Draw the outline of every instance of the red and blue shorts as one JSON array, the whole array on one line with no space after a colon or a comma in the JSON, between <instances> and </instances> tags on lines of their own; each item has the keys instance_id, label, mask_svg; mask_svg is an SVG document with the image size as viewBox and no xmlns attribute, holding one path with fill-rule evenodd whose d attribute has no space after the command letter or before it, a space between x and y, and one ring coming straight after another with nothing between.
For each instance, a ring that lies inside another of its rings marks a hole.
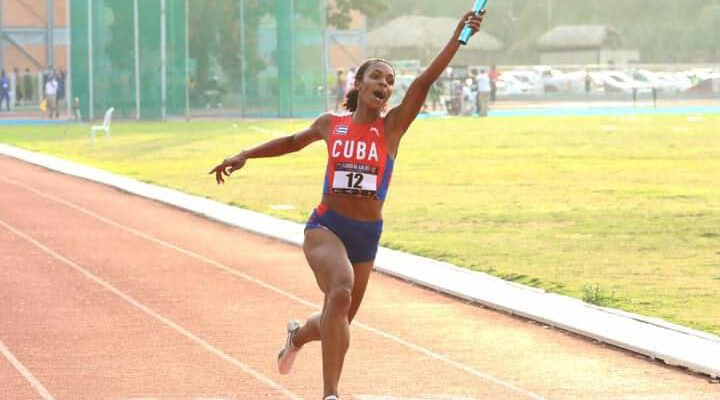
<instances>
[{"instance_id":1,"label":"red and blue shorts","mask_svg":"<svg viewBox=\"0 0 720 400\"><path fill-rule=\"evenodd\" d=\"M361 221L350 218L328 209L327 207L321 204L313 212L306 224L305 230L319 228L327 229L334 233L343 243L350 261L352 264L373 261L376 256L383 227L383 221Z\"/></svg>"}]
</instances>

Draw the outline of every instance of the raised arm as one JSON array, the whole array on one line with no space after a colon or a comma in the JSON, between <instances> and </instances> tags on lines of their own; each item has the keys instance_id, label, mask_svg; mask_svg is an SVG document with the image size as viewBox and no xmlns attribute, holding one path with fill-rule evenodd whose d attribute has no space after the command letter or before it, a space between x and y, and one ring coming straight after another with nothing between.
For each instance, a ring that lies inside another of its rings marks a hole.
<instances>
[{"instance_id":1,"label":"raised arm","mask_svg":"<svg viewBox=\"0 0 720 400\"><path fill-rule=\"evenodd\" d=\"M325 138L329 129L331 118L331 114L324 114L316 119L309 128L294 134L274 139L256 146L250 149L241 152L232 157L226 159L220 164L208 172L215 175L218 185L225 182L223 176L230 176L233 172L242 168L248 159L255 158L275 157L298 151L314 142Z\"/></svg>"},{"instance_id":2,"label":"raised arm","mask_svg":"<svg viewBox=\"0 0 720 400\"><path fill-rule=\"evenodd\" d=\"M473 34L479 30L485 12L484 9L480 16L476 15L471 11L465 14L460 21L445 47L440 51L429 65L410 85L401 103L387 113L385 126L387 132L398 139L405 133L420 111L432 85L445 70L460 47L458 38L464 26L468 23L473 29Z\"/></svg>"}]
</instances>

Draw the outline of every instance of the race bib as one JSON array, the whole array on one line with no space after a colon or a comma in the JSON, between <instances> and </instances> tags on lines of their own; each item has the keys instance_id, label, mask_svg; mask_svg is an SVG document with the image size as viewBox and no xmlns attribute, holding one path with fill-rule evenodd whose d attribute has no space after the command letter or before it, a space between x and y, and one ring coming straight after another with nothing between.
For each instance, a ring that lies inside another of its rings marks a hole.
<instances>
[{"instance_id":1,"label":"race bib","mask_svg":"<svg viewBox=\"0 0 720 400\"><path fill-rule=\"evenodd\" d=\"M338 163L335 167L333 175L332 188L334 193L341 193L366 196L370 196L375 195L377 188L377 181L378 167L351 163Z\"/></svg>"}]
</instances>

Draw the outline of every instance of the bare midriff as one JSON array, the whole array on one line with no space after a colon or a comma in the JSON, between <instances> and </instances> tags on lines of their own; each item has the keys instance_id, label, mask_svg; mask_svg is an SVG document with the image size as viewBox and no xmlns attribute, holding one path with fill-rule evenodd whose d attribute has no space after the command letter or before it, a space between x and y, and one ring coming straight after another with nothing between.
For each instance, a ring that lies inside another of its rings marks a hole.
<instances>
[{"instance_id":1,"label":"bare midriff","mask_svg":"<svg viewBox=\"0 0 720 400\"><path fill-rule=\"evenodd\" d=\"M385 201L372 198L367 198L355 196L323 194L322 203L330 209L346 217L361 221L368 221L373 222L382 220L382 208Z\"/></svg>"}]
</instances>

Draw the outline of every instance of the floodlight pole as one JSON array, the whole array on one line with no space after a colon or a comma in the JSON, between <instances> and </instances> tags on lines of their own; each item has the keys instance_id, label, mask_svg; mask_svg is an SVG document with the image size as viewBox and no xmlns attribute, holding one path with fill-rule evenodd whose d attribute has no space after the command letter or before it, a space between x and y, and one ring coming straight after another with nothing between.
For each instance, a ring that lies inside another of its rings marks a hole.
<instances>
[{"instance_id":1,"label":"floodlight pole","mask_svg":"<svg viewBox=\"0 0 720 400\"><path fill-rule=\"evenodd\" d=\"M70 6L69 0L66 4L66 21L67 43L67 50L66 54L67 60L67 73L65 78L66 102L66 110L69 116L73 119L76 117L72 114L72 105L74 102L72 88L72 44L71 35L72 37Z\"/></svg>"},{"instance_id":2,"label":"floodlight pole","mask_svg":"<svg viewBox=\"0 0 720 400\"><path fill-rule=\"evenodd\" d=\"M88 114L89 121L94 121L94 80L93 67L94 69L93 60L93 5L92 7L93 0L88 0L88 37L87 35L88 43L88 91L89 105L88 103L89 110Z\"/></svg>"},{"instance_id":3,"label":"floodlight pole","mask_svg":"<svg viewBox=\"0 0 720 400\"><path fill-rule=\"evenodd\" d=\"M4 56L3 52L4 46L5 36L3 28L3 0L0 0L0 67L1 69L4 65L4 60L3 56Z\"/></svg>"},{"instance_id":4,"label":"floodlight pole","mask_svg":"<svg viewBox=\"0 0 720 400\"><path fill-rule=\"evenodd\" d=\"M189 106L190 108L189 99L190 82L189 59L189 0L184 0L185 20L185 31L184 44L185 50L184 61L185 79L184 84L185 106L185 117L186 121L190 121Z\"/></svg>"},{"instance_id":5,"label":"floodlight pole","mask_svg":"<svg viewBox=\"0 0 720 400\"><path fill-rule=\"evenodd\" d=\"M47 0L47 59L48 67L54 67L54 0Z\"/></svg>"},{"instance_id":6,"label":"floodlight pole","mask_svg":"<svg viewBox=\"0 0 720 400\"><path fill-rule=\"evenodd\" d=\"M289 95L290 93L289 106L289 116L292 117L293 116L294 92L294 76L296 72L295 69L295 62L296 44L295 35L293 34L290 39L291 40L290 63L290 88ZM290 0L290 31L292 32L294 29L295 15L294 0Z\"/></svg>"},{"instance_id":7,"label":"floodlight pole","mask_svg":"<svg viewBox=\"0 0 720 400\"><path fill-rule=\"evenodd\" d=\"M133 19L134 41L134 58L135 80L135 92L136 120L141 120L141 102L140 87L141 89L140 80L140 63L139 40L139 11L138 0L133 0Z\"/></svg>"},{"instance_id":8,"label":"floodlight pole","mask_svg":"<svg viewBox=\"0 0 720 400\"><path fill-rule=\"evenodd\" d=\"M247 91L246 90L246 70L245 37L245 15L244 17L245 0L240 0L240 59L241 57L240 64L241 69L240 78L241 92L240 109L240 113L241 117L245 117L245 108Z\"/></svg>"},{"instance_id":9,"label":"floodlight pole","mask_svg":"<svg viewBox=\"0 0 720 400\"><path fill-rule=\"evenodd\" d=\"M167 103L166 105L167 97L167 53L166 22L166 0L161 0L161 9L160 30L161 48L160 52L161 58L161 118L165 122L167 115Z\"/></svg>"},{"instance_id":10,"label":"floodlight pole","mask_svg":"<svg viewBox=\"0 0 720 400\"><path fill-rule=\"evenodd\" d=\"M322 9L324 33L323 38L324 66L322 75L323 79L323 83L322 85L325 102L325 110L330 110L330 101L329 97L330 93L330 89L328 79L328 72L331 66L330 61L329 37L330 33L328 26L327 16L327 12L328 2L324 0L323 5L323 11Z\"/></svg>"}]
</instances>

